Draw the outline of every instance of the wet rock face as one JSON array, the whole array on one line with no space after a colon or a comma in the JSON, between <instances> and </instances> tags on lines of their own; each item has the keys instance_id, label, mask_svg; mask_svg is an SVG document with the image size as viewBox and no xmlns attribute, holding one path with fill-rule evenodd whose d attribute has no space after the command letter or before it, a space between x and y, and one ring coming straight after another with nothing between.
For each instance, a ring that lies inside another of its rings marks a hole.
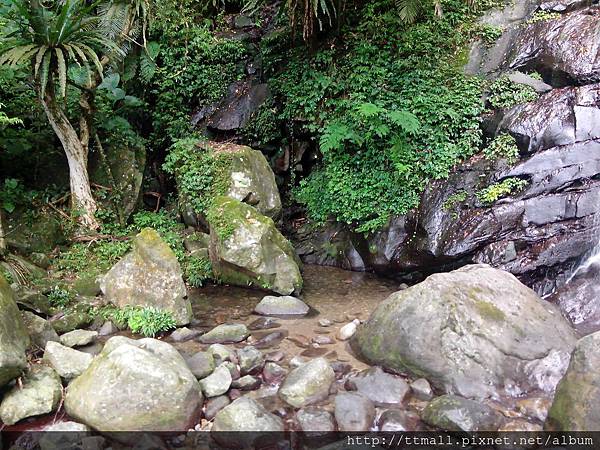
<instances>
[{"instance_id":1,"label":"wet rock face","mask_svg":"<svg viewBox=\"0 0 600 450\"><path fill-rule=\"evenodd\" d=\"M518 395L536 389L552 392L566 369L576 338L570 326L554 306L540 299L533 291L522 284L511 274L483 265L472 265L449 273L432 275L423 282L392 295L379 306L357 333L356 343L363 356L373 363L397 372L406 372L418 377L425 377L440 391L473 398L499 397L503 395Z\"/></svg>"},{"instance_id":2,"label":"wet rock face","mask_svg":"<svg viewBox=\"0 0 600 450\"><path fill-rule=\"evenodd\" d=\"M12 290L3 275L0 274L0 387L19 375L27 365L26 355L25 353L30 343L29 337L21 316L14 299Z\"/></svg>"},{"instance_id":3,"label":"wet rock face","mask_svg":"<svg viewBox=\"0 0 600 450\"><path fill-rule=\"evenodd\" d=\"M595 333L580 339L573 354L568 369L564 377L560 382L557 388L553 403L549 411L545 427L552 430L571 431L596 431L600 429L600 374L598 370L600 366L600 333Z\"/></svg>"},{"instance_id":4,"label":"wet rock face","mask_svg":"<svg viewBox=\"0 0 600 450\"><path fill-rule=\"evenodd\" d=\"M584 84L600 81L600 8L592 6L565 14L551 20L542 20L528 23L514 44L511 52L510 63L511 67L526 67L548 73L553 80L555 84L562 85L575 83ZM547 4L545 10L561 10L560 5ZM562 5L566 10L570 5Z\"/></svg>"},{"instance_id":5,"label":"wet rock face","mask_svg":"<svg viewBox=\"0 0 600 450\"><path fill-rule=\"evenodd\" d=\"M302 279L300 271L301 264L290 242L279 232L270 218L262 215L253 207L232 198L221 196L214 200L209 216L223 219L221 223L211 223L210 231L211 239L210 255L214 274L223 282L241 286L253 285L284 295L302 291Z\"/></svg>"},{"instance_id":6,"label":"wet rock face","mask_svg":"<svg viewBox=\"0 0 600 450\"><path fill-rule=\"evenodd\" d=\"M104 348L84 373L69 384L65 400L65 408L69 416L99 431L163 431L186 430L198 419L203 400L197 380L188 368L182 356L169 344L153 339L132 340L118 335L108 340Z\"/></svg>"},{"instance_id":7,"label":"wet rock face","mask_svg":"<svg viewBox=\"0 0 600 450\"><path fill-rule=\"evenodd\" d=\"M547 299L558 306L563 314L570 322L580 335L585 335L600 331L600 284L598 281L600 278L600 268L596 263L581 272L576 274L574 278Z\"/></svg>"},{"instance_id":8,"label":"wet rock face","mask_svg":"<svg viewBox=\"0 0 600 450\"><path fill-rule=\"evenodd\" d=\"M243 81L239 81L230 85L228 95L220 104L215 106L215 112L211 114L205 124L211 129L224 132L237 130L244 127L254 112L263 104L270 94L267 84L260 84L252 86L247 82ZM196 116L196 121L200 118Z\"/></svg>"},{"instance_id":9,"label":"wet rock face","mask_svg":"<svg viewBox=\"0 0 600 450\"><path fill-rule=\"evenodd\" d=\"M450 431L497 431L502 422L502 416L488 406L475 401L452 395L446 395L437 398L430 402L424 410L422 414L423 421L432 426Z\"/></svg>"},{"instance_id":10,"label":"wet rock face","mask_svg":"<svg viewBox=\"0 0 600 450\"><path fill-rule=\"evenodd\" d=\"M168 312L172 314L178 325L185 325L189 323L192 317L191 305L188 299L185 285L182 278L182 271L176 256L155 230L147 228L137 235L133 244L133 249L102 278L101 288L106 300L119 307L132 306L154 307Z\"/></svg>"}]
</instances>

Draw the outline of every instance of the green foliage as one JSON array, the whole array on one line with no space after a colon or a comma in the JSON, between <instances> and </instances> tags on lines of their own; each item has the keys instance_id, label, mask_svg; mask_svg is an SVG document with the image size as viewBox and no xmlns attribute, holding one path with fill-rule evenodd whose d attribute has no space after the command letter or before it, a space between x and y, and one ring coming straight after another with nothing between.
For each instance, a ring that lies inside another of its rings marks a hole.
<instances>
[{"instance_id":1,"label":"green foliage","mask_svg":"<svg viewBox=\"0 0 600 450\"><path fill-rule=\"evenodd\" d=\"M182 233L184 226L178 220L175 214L167 211L162 210L158 212L141 211L135 214L132 220L132 224L129 228L131 234L136 234L145 228L152 228L158 232L163 240L168 244L175 254L178 260L182 262L185 256L185 251L183 243Z\"/></svg>"},{"instance_id":2,"label":"green foliage","mask_svg":"<svg viewBox=\"0 0 600 450\"><path fill-rule=\"evenodd\" d=\"M217 196L225 194L229 187L228 169L231 163L231 154L225 151L217 152L202 146L202 142L193 138L177 140L170 149L163 166L164 170L176 178L180 199L190 206L198 214L203 214L209 209L213 199Z\"/></svg>"},{"instance_id":3,"label":"green foliage","mask_svg":"<svg viewBox=\"0 0 600 450\"><path fill-rule=\"evenodd\" d=\"M476 196L479 201L485 205L489 206L501 198L511 195L519 194L528 184L528 181L514 177L511 177L487 187L476 193Z\"/></svg>"},{"instance_id":4,"label":"green foliage","mask_svg":"<svg viewBox=\"0 0 600 450\"><path fill-rule=\"evenodd\" d=\"M120 309L111 307L103 309L100 314L104 319L113 321L117 326L122 327L127 326L133 333L142 335L146 337L154 337L158 334L176 328L176 322L171 313L152 307L139 307L127 306Z\"/></svg>"},{"instance_id":5,"label":"green foliage","mask_svg":"<svg viewBox=\"0 0 600 450\"><path fill-rule=\"evenodd\" d=\"M494 81L489 88L487 100L493 108L509 108L519 104L530 102L537 99L538 95L532 87L522 84L513 83L505 74Z\"/></svg>"},{"instance_id":6,"label":"green foliage","mask_svg":"<svg viewBox=\"0 0 600 450\"><path fill-rule=\"evenodd\" d=\"M3 105L4 104L0 103L0 127L6 126L9 125L22 124L22 120L18 118L14 118L8 117L4 111L2 111Z\"/></svg>"},{"instance_id":7,"label":"green foliage","mask_svg":"<svg viewBox=\"0 0 600 450\"><path fill-rule=\"evenodd\" d=\"M468 197L468 193L464 189L453 194L446 199L442 206L444 210L451 210L457 205L466 201Z\"/></svg>"},{"instance_id":8,"label":"green foliage","mask_svg":"<svg viewBox=\"0 0 600 450\"><path fill-rule=\"evenodd\" d=\"M254 113L242 131L244 138L248 145L254 148L259 148L265 146L266 144L278 142L282 139L282 135L278 125L279 123L277 115L277 110L272 101L269 101L261 106L258 111Z\"/></svg>"},{"instance_id":9,"label":"green foliage","mask_svg":"<svg viewBox=\"0 0 600 450\"><path fill-rule=\"evenodd\" d=\"M538 10L526 21L526 24L534 24L542 22L550 21L555 20L561 17L561 14L557 12Z\"/></svg>"},{"instance_id":10,"label":"green foliage","mask_svg":"<svg viewBox=\"0 0 600 450\"><path fill-rule=\"evenodd\" d=\"M16 31L2 48L0 59L0 66L7 65L14 67L27 63L31 64L43 99L49 85L53 90L53 78L58 81L60 96L66 97L68 68L74 65L86 67L91 77L91 65L101 78L104 72L99 56L102 52L123 54L114 41L107 37L97 25L100 18L94 14L94 7L81 0L67 0L63 2L53 2L49 8L37 1L13 0L13 8L14 20Z\"/></svg>"},{"instance_id":11,"label":"green foliage","mask_svg":"<svg viewBox=\"0 0 600 450\"><path fill-rule=\"evenodd\" d=\"M9 213L12 213L16 208L19 205L27 203L31 198L31 193L28 193L21 181L13 178L8 178L4 180L4 184L0 189L0 207Z\"/></svg>"},{"instance_id":12,"label":"green foliage","mask_svg":"<svg viewBox=\"0 0 600 450\"><path fill-rule=\"evenodd\" d=\"M191 256L186 258L184 265L184 275L188 284L193 287L201 287L206 281L211 279L214 277L212 269L212 265L210 259Z\"/></svg>"},{"instance_id":13,"label":"green foliage","mask_svg":"<svg viewBox=\"0 0 600 450\"><path fill-rule=\"evenodd\" d=\"M488 46L495 44L497 40L501 37L504 31L501 27L499 27L487 24L481 24L477 29L477 33L481 40Z\"/></svg>"},{"instance_id":14,"label":"green foliage","mask_svg":"<svg viewBox=\"0 0 600 450\"><path fill-rule=\"evenodd\" d=\"M509 134L502 134L494 138L483 151L486 158L491 161L495 161L499 159L505 159L508 164L514 164L519 158L519 151L515 139Z\"/></svg>"},{"instance_id":15,"label":"green foliage","mask_svg":"<svg viewBox=\"0 0 600 450\"><path fill-rule=\"evenodd\" d=\"M398 17L391 13L386 2L369 3L360 11L358 24L346 35L342 46L328 48L311 55L296 50L289 53L288 63L277 77L271 81L272 89L283 105L280 115L294 138L306 140L307 135L318 141L322 156L321 164L295 189L296 199L306 206L309 218L320 223L332 218L349 224L359 231L373 231L386 224L390 215L401 214L418 205L420 194L427 181L447 177L454 165L476 152L481 142L479 118L484 106L481 100L482 80L464 75L461 66L463 50L468 43L470 24L476 16L461 0L444 2L444 14L439 18L431 16L408 27L398 26Z\"/></svg>"},{"instance_id":16,"label":"green foliage","mask_svg":"<svg viewBox=\"0 0 600 450\"><path fill-rule=\"evenodd\" d=\"M165 149L179 139L189 137L193 130L190 124L190 117L194 110L210 105L220 99L226 94L228 86L234 81L242 79L244 75L242 60L247 55L247 50L242 42L215 37L206 24L196 23L178 27L173 24L155 22L154 36L161 49L155 59L156 67L149 83L149 102L153 104L152 121L155 132L150 139L154 148Z\"/></svg>"},{"instance_id":17,"label":"green foliage","mask_svg":"<svg viewBox=\"0 0 600 450\"><path fill-rule=\"evenodd\" d=\"M63 309L67 307L71 302L73 298L72 294L69 291L58 286L54 286L47 295L50 305L56 308Z\"/></svg>"}]
</instances>

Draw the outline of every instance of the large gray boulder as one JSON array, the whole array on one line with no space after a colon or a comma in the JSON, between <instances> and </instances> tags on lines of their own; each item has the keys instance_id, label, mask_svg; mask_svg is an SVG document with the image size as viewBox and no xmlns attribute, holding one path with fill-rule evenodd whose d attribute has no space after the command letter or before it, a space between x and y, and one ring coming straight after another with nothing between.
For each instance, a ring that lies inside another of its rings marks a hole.
<instances>
[{"instance_id":1,"label":"large gray boulder","mask_svg":"<svg viewBox=\"0 0 600 450\"><path fill-rule=\"evenodd\" d=\"M184 359L170 344L153 339L132 340L119 335L108 340L103 349L86 371L69 385L65 399L65 408L68 415L99 431L185 431L198 419L203 399L197 380L187 367Z\"/></svg>"},{"instance_id":2,"label":"large gray boulder","mask_svg":"<svg viewBox=\"0 0 600 450\"><path fill-rule=\"evenodd\" d=\"M562 431L600 431L600 374L599 370L600 364L600 331L583 338L578 342L565 375L558 385L552 406L549 411L545 428Z\"/></svg>"},{"instance_id":3,"label":"large gray boulder","mask_svg":"<svg viewBox=\"0 0 600 450\"><path fill-rule=\"evenodd\" d=\"M499 397L503 395L518 395L536 389L552 392L565 371L576 340L575 333L554 306L542 300L530 289L522 284L512 274L483 265L471 265L452 272L432 275L423 282L392 295L380 304L357 334L356 342L363 355L372 362L397 372L407 372L417 377L425 377L439 390L471 398Z\"/></svg>"},{"instance_id":4,"label":"large gray boulder","mask_svg":"<svg viewBox=\"0 0 600 450\"><path fill-rule=\"evenodd\" d=\"M210 231L211 239L210 256L214 273L218 279L225 283L244 286L251 285L285 295L301 291L303 282L300 271L301 264L291 244L276 228L273 220L261 214L254 207L229 197L220 196L215 199L209 211Z\"/></svg>"},{"instance_id":5,"label":"large gray boulder","mask_svg":"<svg viewBox=\"0 0 600 450\"><path fill-rule=\"evenodd\" d=\"M292 370L287 376L281 386L278 393L280 398L293 407L300 408L322 401L328 397L331 384L335 381L335 373L326 359L322 358L316 358Z\"/></svg>"},{"instance_id":6,"label":"large gray boulder","mask_svg":"<svg viewBox=\"0 0 600 450\"><path fill-rule=\"evenodd\" d=\"M192 317L191 305L188 299L185 285L183 280L181 267L175 255L168 245L163 241L155 230L147 228L136 236L133 242L133 249L104 276L101 281L101 288L106 300L119 307L131 306L154 307L172 314L178 325L184 325L189 323Z\"/></svg>"},{"instance_id":7,"label":"large gray boulder","mask_svg":"<svg viewBox=\"0 0 600 450\"><path fill-rule=\"evenodd\" d=\"M600 81L600 10L596 7L589 7L565 14L549 20L530 21L525 27L511 49L509 58L510 66L515 68L525 66L551 73L554 83L561 85L569 83L585 84Z\"/></svg>"},{"instance_id":8,"label":"large gray boulder","mask_svg":"<svg viewBox=\"0 0 600 450\"><path fill-rule=\"evenodd\" d=\"M4 397L0 405L0 420L6 425L12 425L23 419L30 417L49 413L55 410L58 405L62 395L62 387L61 380L57 373L50 367L44 365L32 366L30 371L25 375L22 387L16 386L11 389Z\"/></svg>"},{"instance_id":9,"label":"large gray boulder","mask_svg":"<svg viewBox=\"0 0 600 450\"><path fill-rule=\"evenodd\" d=\"M27 367L26 350L29 347L30 339L20 313L15 302L12 290L3 275L0 273L0 387L19 375Z\"/></svg>"}]
</instances>

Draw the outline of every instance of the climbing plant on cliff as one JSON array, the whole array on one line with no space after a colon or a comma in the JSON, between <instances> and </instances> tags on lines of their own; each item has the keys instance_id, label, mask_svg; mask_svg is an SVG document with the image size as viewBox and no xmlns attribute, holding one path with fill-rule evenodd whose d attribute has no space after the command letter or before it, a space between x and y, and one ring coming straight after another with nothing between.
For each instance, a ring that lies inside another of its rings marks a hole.
<instances>
[{"instance_id":1,"label":"climbing plant on cliff","mask_svg":"<svg viewBox=\"0 0 600 450\"><path fill-rule=\"evenodd\" d=\"M139 20L146 22L145 11L140 0L105 2L110 6L129 5L124 10L128 17L120 23L115 20L103 20L102 12L114 12L114 8L98 9L100 2L89 3L82 0L55 1L43 3L38 0L14 0L4 12L11 31L0 48L0 66L28 67L35 81L34 87L50 124L61 142L69 164L72 207L82 226L89 229L95 229L99 226L95 215L97 206L91 190L87 166L90 140L94 138L93 121L95 110L94 102L95 90L99 85L109 64L121 59L130 46L131 34L137 35L135 23ZM68 90L76 87L80 111L78 129L69 118L67 112ZM110 31L101 26L111 23Z\"/></svg>"}]
</instances>

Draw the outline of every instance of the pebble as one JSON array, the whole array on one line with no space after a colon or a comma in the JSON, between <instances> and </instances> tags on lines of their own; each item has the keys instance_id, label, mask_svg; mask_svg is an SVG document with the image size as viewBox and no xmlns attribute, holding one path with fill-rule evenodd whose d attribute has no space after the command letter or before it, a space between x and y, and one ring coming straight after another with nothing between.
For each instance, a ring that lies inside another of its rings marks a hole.
<instances>
[{"instance_id":1,"label":"pebble","mask_svg":"<svg viewBox=\"0 0 600 450\"><path fill-rule=\"evenodd\" d=\"M329 345L334 343L335 341L329 336L321 335L317 335L319 336L314 336L311 340L313 343L321 345Z\"/></svg>"},{"instance_id":2,"label":"pebble","mask_svg":"<svg viewBox=\"0 0 600 450\"><path fill-rule=\"evenodd\" d=\"M324 318L322 320L321 318L318 322L321 327L328 327L333 325L333 323L331 320Z\"/></svg>"},{"instance_id":3,"label":"pebble","mask_svg":"<svg viewBox=\"0 0 600 450\"><path fill-rule=\"evenodd\" d=\"M351 338L357 331L357 327L360 323L359 319L354 319L353 321L345 325L339 329L336 335L336 338L341 341L345 341Z\"/></svg>"},{"instance_id":4,"label":"pebble","mask_svg":"<svg viewBox=\"0 0 600 450\"><path fill-rule=\"evenodd\" d=\"M270 317L260 317L249 324L248 327L251 330L260 330L278 328L282 325L276 321L276 320Z\"/></svg>"}]
</instances>

